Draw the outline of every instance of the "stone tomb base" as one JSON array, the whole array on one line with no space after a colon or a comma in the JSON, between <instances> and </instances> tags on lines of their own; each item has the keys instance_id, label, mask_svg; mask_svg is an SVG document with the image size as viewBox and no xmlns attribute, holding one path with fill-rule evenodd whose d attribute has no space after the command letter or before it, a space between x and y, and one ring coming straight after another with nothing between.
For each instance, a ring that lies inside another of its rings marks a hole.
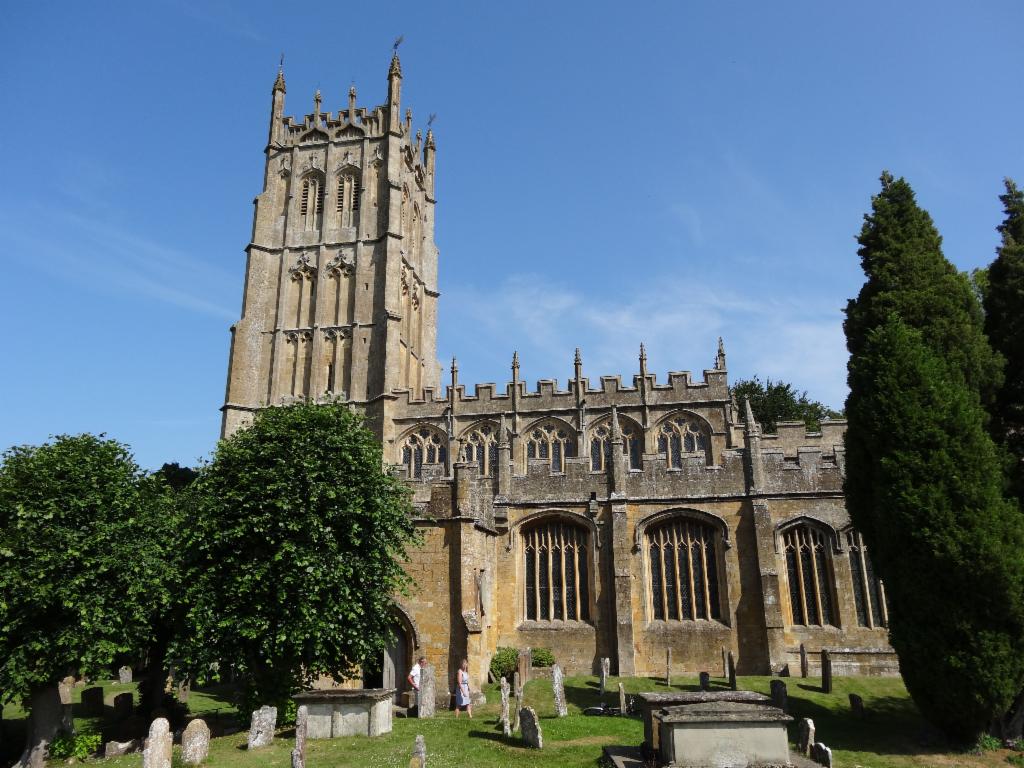
<instances>
[{"instance_id":1,"label":"stone tomb base","mask_svg":"<svg viewBox=\"0 0 1024 768\"><path fill-rule=\"evenodd\" d=\"M308 711L307 728L307 739L337 738L354 735L377 736L392 731L392 702L395 689L333 689L302 692L292 697L299 706L305 705Z\"/></svg>"},{"instance_id":2,"label":"stone tomb base","mask_svg":"<svg viewBox=\"0 0 1024 768\"><path fill-rule=\"evenodd\" d=\"M751 702L727 701L715 701L666 707L658 713L661 764L684 768L694 767L741 768L756 766L785 766L790 764L786 725L793 719L777 708Z\"/></svg>"}]
</instances>

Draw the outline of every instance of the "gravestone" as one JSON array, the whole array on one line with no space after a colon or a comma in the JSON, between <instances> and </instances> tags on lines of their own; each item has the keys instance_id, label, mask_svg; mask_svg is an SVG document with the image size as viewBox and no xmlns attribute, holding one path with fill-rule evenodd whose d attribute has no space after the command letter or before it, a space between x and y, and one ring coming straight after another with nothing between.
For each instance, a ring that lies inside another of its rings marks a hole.
<instances>
[{"instance_id":1,"label":"gravestone","mask_svg":"<svg viewBox=\"0 0 1024 768\"><path fill-rule=\"evenodd\" d=\"M731 650L727 655L728 676L729 686L731 690L737 690L736 668L734 656Z\"/></svg>"},{"instance_id":2,"label":"gravestone","mask_svg":"<svg viewBox=\"0 0 1024 768\"><path fill-rule=\"evenodd\" d=\"M542 731L539 719L534 710L530 707L523 707L519 713L519 718L522 731L522 736L525 746L539 749L543 747L543 742Z\"/></svg>"},{"instance_id":3,"label":"gravestone","mask_svg":"<svg viewBox=\"0 0 1024 768\"><path fill-rule=\"evenodd\" d=\"M832 750L820 742L816 742L812 747L810 756L813 761L827 768L832 768L833 764L832 759Z\"/></svg>"},{"instance_id":4,"label":"gravestone","mask_svg":"<svg viewBox=\"0 0 1024 768\"><path fill-rule=\"evenodd\" d=\"M773 679L770 683L770 687L772 704L784 712L788 712L788 695L787 686L785 682L781 680Z\"/></svg>"},{"instance_id":5,"label":"gravestone","mask_svg":"<svg viewBox=\"0 0 1024 768\"><path fill-rule=\"evenodd\" d=\"M671 686L671 675L672 653L672 649L667 647L666 652L666 666L665 683L666 687Z\"/></svg>"},{"instance_id":6,"label":"gravestone","mask_svg":"<svg viewBox=\"0 0 1024 768\"><path fill-rule=\"evenodd\" d=\"M601 660L600 681L600 694L604 696L610 671L610 659L604 656Z\"/></svg>"},{"instance_id":7,"label":"gravestone","mask_svg":"<svg viewBox=\"0 0 1024 768\"><path fill-rule=\"evenodd\" d=\"M708 691L710 688L710 674L707 672L699 672L699 685L701 691Z\"/></svg>"},{"instance_id":8,"label":"gravestone","mask_svg":"<svg viewBox=\"0 0 1024 768\"><path fill-rule=\"evenodd\" d=\"M821 678L822 682L821 687L823 693L831 693L833 688L832 671L832 662L830 652L826 649L822 649L821 654Z\"/></svg>"},{"instance_id":9,"label":"gravestone","mask_svg":"<svg viewBox=\"0 0 1024 768\"><path fill-rule=\"evenodd\" d=\"M137 751L139 747L139 742L135 739L121 742L115 741L107 741L104 748L104 757L107 758L129 754Z\"/></svg>"},{"instance_id":10,"label":"gravestone","mask_svg":"<svg viewBox=\"0 0 1024 768\"><path fill-rule=\"evenodd\" d=\"M190 680L187 677L176 684L176 697L179 702L183 704L187 704L189 699L190 689Z\"/></svg>"},{"instance_id":11,"label":"gravestone","mask_svg":"<svg viewBox=\"0 0 1024 768\"><path fill-rule=\"evenodd\" d=\"M807 652L804 644L801 643L799 652L800 654L800 663L801 677L806 678L809 674L809 665Z\"/></svg>"},{"instance_id":12,"label":"gravestone","mask_svg":"<svg viewBox=\"0 0 1024 768\"><path fill-rule=\"evenodd\" d=\"M118 671L118 680L120 684L131 684L133 681L133 671L131 667L127 666L121 666Z\"/></svg>"},{"instance_id":13,"label":"gravestone","mask_svg":"<svg viewBox=\"0 0 1024 768\"><path fill-rule=\"evenodd\" d=\"M856 694L852 693L848 695L851 709L851 713L853 716L862 718L865 714L863 698Z\"/></svg>"},{"instance_id":14,"label":"gravestone","mask_svg":"<svg viewBox=\"0 0 1024 768\"><path fill-rule=\"evenodd\" d=\"M149 733L143 752L143 768L171 768L172 762L172 749L173 739L167 719L161 717L155 719L150 726Z\"/></svg>"},{"instance_id":15,"label":"gravestone","mask_svg":"<svg viewBox=\"0 0 1024 768\"><path fill-rule=\"evenodd\" d=\"M414 743L414 748L412 758L409 764L410 768L426 768L427 758L424 735L416 735Z\"/></svg>"},{"instance_id":16,"label":"gravestone","mask_svg":"<svg viewBox=\"0 0 1024 768\"><path fill-rule=\"evenodd\" d=\"M417 718L432 718L436 710L436 673L435 669L432 665L428 665L421 668L420 679L420 689L417 698Z\"/></svg>"},{"instance_id":17,"label":"gravestone","mask_svg":"<svg viewBox=\"0 0 1024 768\"><path fill-rule=\"evenodd\" d=\"M564 676L561 667L556 663L552 668L552 683L556 713L558 717L564 717L568 715L564 686Z\"/></svg>"},{"instance_id":18,"label":"gravestone","mask_svg":"<svg viewBox=\"0 0 1024 768\"><path fill-rule=\"evenodd\" d=\"M125 692L115 696L113 702L115 718L118 720L124 720L130 717L133 711L133 694L130 692Z\"/></svg>"},{"instance_id":19,"label":"gravestone","mask_svg":"<svg viewBox=\"0 0 1024 768\"><path fill-rule=\"evenodd\" d=\"M722 663L722 677L727 679L728 675L728 669L727 650L723 645L721 649Z\"/></svg>"},{"instance_id":20,"label":"gravestone","mask_svg":"<svg viewBox=\"0 0 1024 768\"><path fill-rule=\"evenodd\" d=\"M620 715L625 716L627 715L627 701L623 682L618 682L619 703Z\"/></svg>"},{"instance_id":21,"label":"gravestone","mask_svg":"<svg viewBox=\"0 0 1024 768\"><path fill-rule=\"evenodd\" d=\"M532 662L532 651L530 647L526 647L519 652L517 663L517 670L519 674L520 686L524 686L529 681L531 672Z\"/></svg>"},{"instance_id":22,"label":"gravestone","mask_svg":"<svg viewBox=\"0 0 1024 768\"><path fill-rule=\"evenodd\" d=\"M86 716L102 716L104 713L104 699L102 687L93 686L82 690L81 701L83 712Z\"/></svg>"},{"instance_id":23,"label":"gravestone","mask_svg":"<svg viewBox=\"0 0 1024 768\"><path fill-rule=\"evenodd\" d=\"M75 682L75 678L72 676L66 676L58 685L58 689L61 705L72 705L72 692Z\"/></svg>"},{"instance_id":24,"label":"gravestone","mask_svg":"<svg viewBox=\"0 0 1024 768\"><path fill-rule=\"evenodd\" d=\"M297 707L295 733L295 745L291 753L291 764L292 768L304 768L305 764L305 749L308 730L308 706L304 704Z\"/></svg>"},{"instance_id":25,"label":"gravestone","mask_svg":"<svg viewBox=\"0 0 1024 768\"><path fill-rule=\"evenodd\" d=\"M181 758L183 763L187 765L200 765L206 760L209 751L211 732L204 720L196 718L189 722L181 737Z\"/></svg>"},{"instance_id":26,"label":"gravestone","mask_svg":"<svg viewBox=\"0 0 1024 768\"><path fill-rule=\"evenodd\" d=\"M258 710L252 712L251 721L247 744L249 750L260 748L268 745L273 741L276 725L277 711L276 707L265 705Z\"/></svg>"},{"instance_id":27,"label":"gravestone","mask_svg":"<svg viewBox=\"0 0 1024 768\"><path fill-rule=\"evenodd\" d=\"M513 693L513 713L512 711L513 720L511 727L512 732L518 731L520 727L520 721L519 714L522 707L522 700L521 691L517 690Z\"/></svg>"},{"instance_id":28,"label":"gravestone","mask_svg":"<svg viewBox=\"0 0 1024 768\"><path fill-rule=\"evenodd\" d=\"M500 724L505 737L511 736L512 731L511 727L509 707L510 687L507 679L503 676L501 679L501 707Z\"/></svg>"},{"instance_id":29,"label":"gravestone","mask_svg":"<svg viewBox=\"0 0 1024 768\"><path fill-rule=\"evenodd\" d=\"M798 724L797 738L796 743L797 751L804 756L809 756L815 739L815 725L813 720L809 718L802 718Z\"/></svg>"}]
</instances>

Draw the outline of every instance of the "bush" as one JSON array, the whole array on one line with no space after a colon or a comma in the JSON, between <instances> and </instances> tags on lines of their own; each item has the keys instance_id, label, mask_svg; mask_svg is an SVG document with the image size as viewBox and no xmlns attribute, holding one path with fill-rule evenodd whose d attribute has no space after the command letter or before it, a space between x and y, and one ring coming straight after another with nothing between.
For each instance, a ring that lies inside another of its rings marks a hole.
<instances>
[{"instance_id":1,"label":"bush","mask_svg":"<svg viewBox=\"0 0 1024 768\"><path fill-rule=\"evenodd\" d=\"M490 673L493 679L497 681L503 676L511 683L512 677L517 667L518 661L518 652L515 648L505 647L498 647L490 663Z\"/></svg>"},{"instance_id":2,"label":"bush","mask_svg":"<svg viewBox=\"0 0 1024 768\"><path fill-rule=\"evenodd\" d=\"M534 648L532 651L532 667L544 668L553 666L555 662L554 656L550 649L544 648Z\"/></svg>"},{"instance_id":3,"label":"bush","mask_svg":"<svg viewBox=\"0 0 1024 768\"><path fill-rule=\"evenodd\" d=\"M49 757L56 759L74 758L82 760L97 752L101 743L101 735L96 733L88 734L83 733L76 735L63 734L56 737L49 746Z\"/></svg>"}]
</instances>

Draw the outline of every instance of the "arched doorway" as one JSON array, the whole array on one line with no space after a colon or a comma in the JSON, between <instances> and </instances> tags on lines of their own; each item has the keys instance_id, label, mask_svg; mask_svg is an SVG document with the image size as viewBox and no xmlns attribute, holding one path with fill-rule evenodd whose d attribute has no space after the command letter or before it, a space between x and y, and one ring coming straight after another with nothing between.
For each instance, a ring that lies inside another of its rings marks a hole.
<instances>
[{"instance_id":1,"label":"arched doorway","mask_svg":"<svg viewBox=\"0 0 1024 768\"><path fill-rule=\"evenodd\" d=\"M399 614L392 623L392 639L382 654L373 661L365 664L363 670L363 688L395 688L394 700L396 704L401 704L401 695L409 686L406 678L411 668L415 644L415 634L405 617Z\"/></svg>"}]
</instances>

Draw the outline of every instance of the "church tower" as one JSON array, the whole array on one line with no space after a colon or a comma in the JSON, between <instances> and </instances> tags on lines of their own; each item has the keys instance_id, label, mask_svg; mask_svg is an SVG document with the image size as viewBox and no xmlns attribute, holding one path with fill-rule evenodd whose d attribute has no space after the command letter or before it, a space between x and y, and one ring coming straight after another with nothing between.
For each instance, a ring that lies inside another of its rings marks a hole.
<instances>
[{"instance_id":1,"label":"church tower","mask_svg":"<svg viewBox=\"0 0 1024 768\"><path fill-rule=\"evenodd\" d=\"M387 102L372 109L357 107L355 87L349 89L347 106L324 112L320 90L313 95L313 111L297 122L283 113L286 89L282 70L274 83L263 189L256 199L251 241L247 248L247 264L241 318L233 327L221 436L226 436L248 423L258 408L306 399L344 399L362 409L378 437L385 439L393 390L409 389L416 397L426 388L437 388L440 369L436 359L437 249L434 240L435 146L432 132L413 134L411 109L401 116L401 66L396 52L389 67Z\"/></svg>"}]
</instances>

